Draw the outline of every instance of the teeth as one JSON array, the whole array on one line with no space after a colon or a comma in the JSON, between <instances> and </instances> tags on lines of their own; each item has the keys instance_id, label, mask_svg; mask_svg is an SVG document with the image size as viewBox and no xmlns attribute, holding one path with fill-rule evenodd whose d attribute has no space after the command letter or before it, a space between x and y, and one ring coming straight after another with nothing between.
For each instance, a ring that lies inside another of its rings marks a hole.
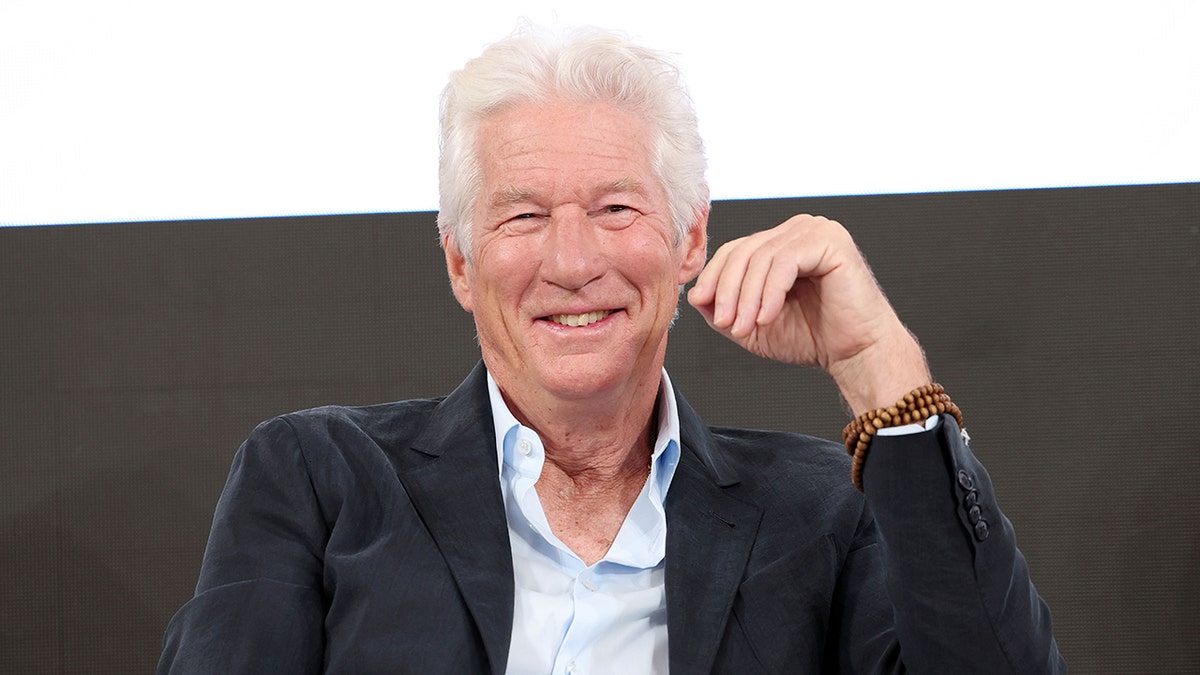
<instances>
[{"instance_id":1,"label":"teeth","mask_svg":"<svg viewBox=\"0 0 1200 675\"><path fill-rule=\"evenodd\" d=\"M573 327L586 326L602 319L611 314L611 310L600 310L582 314L559 314L551 315L550 319L556 323Z\"/></svg>"}]
</instances>

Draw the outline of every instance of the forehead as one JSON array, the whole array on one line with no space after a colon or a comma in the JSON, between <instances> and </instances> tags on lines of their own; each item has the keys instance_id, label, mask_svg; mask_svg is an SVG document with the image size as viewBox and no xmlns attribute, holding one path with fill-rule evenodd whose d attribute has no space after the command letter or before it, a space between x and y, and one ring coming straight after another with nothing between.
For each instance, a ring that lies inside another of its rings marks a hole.
<instances>
[{"instance_id":1,"label":"forehead","mask_svg":"<svg viewBox=\"0 0 1200 675\"><path fill-rule=\"evenodd\" d=\"M609 104L551 101L539 103L524 103L495 112L483 120L478 138L478 149L484 189L489 198L500 191L519 192L567 189L582 190L617 185L647 185L651 182L651 148L648 124L637 115Z\"/></svg>"}]
</instances>

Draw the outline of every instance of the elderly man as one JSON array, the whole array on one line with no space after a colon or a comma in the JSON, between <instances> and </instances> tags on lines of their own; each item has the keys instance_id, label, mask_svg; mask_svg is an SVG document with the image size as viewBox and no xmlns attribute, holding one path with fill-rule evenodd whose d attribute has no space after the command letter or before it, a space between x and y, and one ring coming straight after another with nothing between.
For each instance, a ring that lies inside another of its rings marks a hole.
<instances>
[{"instance_id":1,"label":"elderly man","mask_svg":"<svg viewBox=\"0 0 1200 675\"><path fill-rule=\"evenodd\" d=\"M702 146L693 113L676 71L659 55L607 34L590 32L559 40L524 34L496 44L453 76L443 99L440 234L454 296L475 319L483 362L447 397L362 408L327 408L282 416L259 426L241 448L218 507L196 594L170 624L159 672L665 673L748 672L899 673L1034 673L1063 671L1045 606L1035 592L985 472L963 443L957 408L931 381L922 351L888 304L845 229L828 219L804 216L722 247L705 266L708 202ZM662 366L681 285L695 280L687 299L715 329L757 355L789 363L818 365L831 375L855 414L843 445L791 434L708 428L673 387Z\"/></svg>"}]
</instances>

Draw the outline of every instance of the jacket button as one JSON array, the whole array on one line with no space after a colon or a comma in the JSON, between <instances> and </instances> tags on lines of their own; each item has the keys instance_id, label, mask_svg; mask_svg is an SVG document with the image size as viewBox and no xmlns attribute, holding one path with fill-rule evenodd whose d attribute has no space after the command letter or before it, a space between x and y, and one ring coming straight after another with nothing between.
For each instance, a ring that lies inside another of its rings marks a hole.
<instances>
[{"instance_id":1,"label":"jacket button","mask_svg":"<svg viewBox=\"0 0 1200 675\"><path fill-rule=\"evenodd\" d=\"M970 508L968 512L968 518L972 525L977 525L982 522L981 508L976 504Z\"/></svg>"},{"instance_id":2,"label":"jacket button","mask_svg":"<svg viewBox=\"0 0 1200 675\"><path fill-rule=\"evenodd\" d=\"M974 533L977 540L981 542L985 541L989 535L988 525L986 520L981 519L974 525Z\"/></svg>"},{"instance_id":3,"label":"jacket button","mask_svg":"<svg viewBox=\"0 0 1200 675\"><path fill-rule=\"evenodd\" d=\"M964 508L969 509L975 507L978 502L978 490L970 490L965 496L963 500Z\"/></svg>"},{"instance_id":4,"label":"jacket button","mask_svg":"<svg viewBox=\"0 0 1200 675\"><path fill-rule=\"evenodd\" d=\"M970 490L974 488L974 482L972 477L964 470L960 469L957 474L957 479L960 486L966 490Z\"/></svg>"}]
</instances>

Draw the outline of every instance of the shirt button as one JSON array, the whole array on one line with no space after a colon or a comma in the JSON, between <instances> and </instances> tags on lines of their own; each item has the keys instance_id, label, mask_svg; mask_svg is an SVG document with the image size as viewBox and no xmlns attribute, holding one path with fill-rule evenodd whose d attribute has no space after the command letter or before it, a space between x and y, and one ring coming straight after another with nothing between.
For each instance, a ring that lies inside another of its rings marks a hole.
<instances>
[{"instance_id":1,"label":"shirt button","mask_svg":"<svg viewBox=\"0 0 1200 675\"><path fill-rule=\"evenodd\" d=\"M521 438L517 443L517 448L520 453L525 456L529 456L532 451L532 446L530 442L526 439Z\"/></svg>"},{"instance_id":2,"label":"shirt button","mask_svg":"<svg viewBox=\"0 0 1200 675\"><path fill-rule=\"evenodd\" d=\"M576 673L576 668L575 663L571 662L565 667L565 671L566 675L571 675Z\"/></svg>"},{"instance_id":3,"label":"shirt button","mask_svg":"<svg viewBox=\"0 0 1200 675\"><path fill-rule=\"evenodd\" d=\"M597 590L598 586L592 579L585 577L581 579L582 585L588 590L593 592Z\"/></svg>"}]
</instances>

